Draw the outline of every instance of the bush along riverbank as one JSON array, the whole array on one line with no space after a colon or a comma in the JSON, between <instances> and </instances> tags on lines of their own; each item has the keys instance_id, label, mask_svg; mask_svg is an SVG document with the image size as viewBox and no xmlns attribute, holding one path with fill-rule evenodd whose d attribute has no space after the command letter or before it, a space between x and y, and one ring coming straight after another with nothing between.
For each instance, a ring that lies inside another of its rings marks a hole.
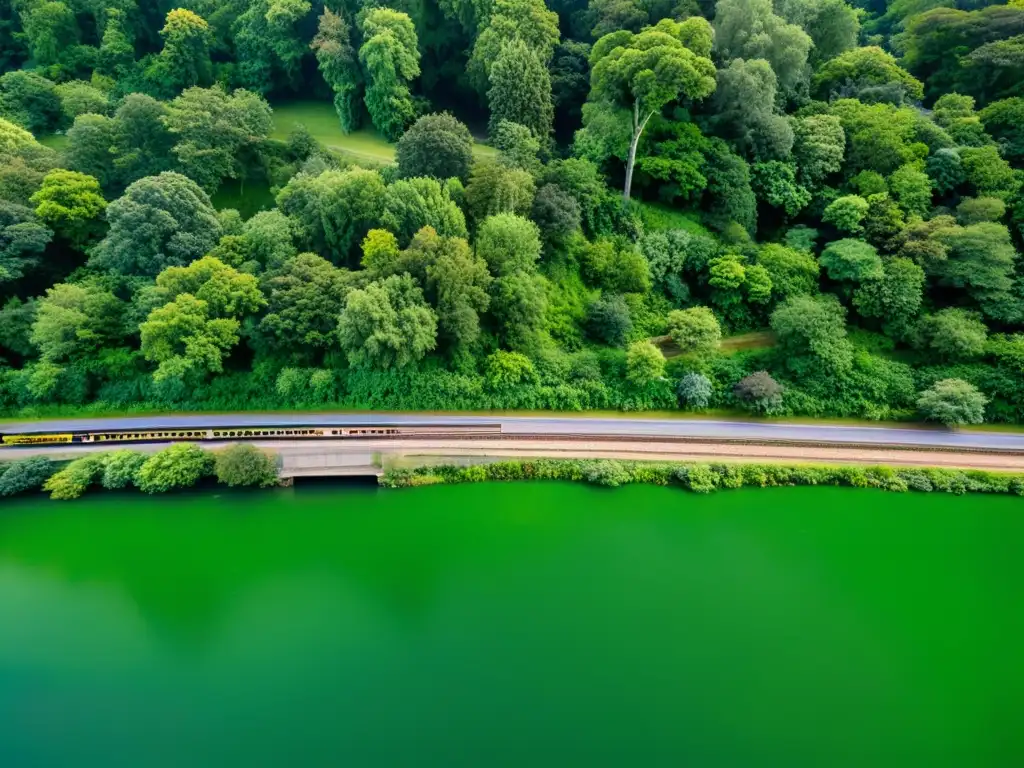
<instances>
[{"instance_id":1,"label":"bush along riverbank","mask_svg":"<svg viewBox=\"0 0 1024 768\"><path fill-rule=\"evenodd\" d=\"M1024 473L1003 473L972 470L875 466L787 465L747 463L715 464L603 460L537 459L504 461L463 467L449 465L389 469L378 481L385 489L491 481L529 481L552 480L583 482L611 488L634 483L676 486L698 493L735 488L828 485L905 492L983 493L1024 495ZM230 487L270 487L279 484L277 457L247 444L234 445L219 451L209 451L193 444L176 444L150 455L131 449L92 454L64 463L39 456L0 464L0 498L46 490L54 500L77 499L91 489L121 490L133 487L150 494L189 489L210 478Z\"/></svg>"},{"instance_id":2,"label":"bush along riverbank","mask_svg":"<svg viewBox=\"0 0 1024 768\"><path fill-rule=\"evenodd\" d=\"M804 486L825 485L880 489L899 492L915 491L963 494L967 492L1024 495L1024 474L930 468L910 468L813 465L664 463L605 460L577 460L538 459L507 461L463 467L449 465L389 470L380 480L381 485L392 488L491 481L556 480L584 482L607 487L639 483L677 486L699 493L747 487Z\"/></svg>"},{"instance_id":3,"label":"bush along riverbank","mask_svg":"<svg viewBox=\"0 0 1024 768\"><path fill-rule=\"evenodd\" d=\"M51 499L60 500L76 499L92 488L118 490L133 487L151 494L191 488L209 477L231 487L268 487L278 484L277 460L274 456L247 444L237 444L216 452L206 450L194 444L177 444L151 454L129 449L87 455L69 462L57 462L44 457L35 457L0 464L0 497L42 490L49 492Z\"/></svg>"}]
</instances>

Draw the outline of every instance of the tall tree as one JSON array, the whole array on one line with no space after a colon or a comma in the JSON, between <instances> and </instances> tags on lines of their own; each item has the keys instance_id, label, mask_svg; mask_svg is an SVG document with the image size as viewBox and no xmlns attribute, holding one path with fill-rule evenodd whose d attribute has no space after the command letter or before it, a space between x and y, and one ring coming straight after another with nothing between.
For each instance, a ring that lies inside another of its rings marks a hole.
<instances>
[{"instance_id":1,"label":"tall tree","mask_svg":"<svg viewBox=\"0 0 1024 768\"><path fill-rule=\"evenodd\" d=\"M172 92L195 86L208 86L213 80L213 70L209 49L211 33L208 23L200 16L182 7L168 12L165 25L160 33L164 40L164 46L153 70L153 76L162 87Z\"/></svg>"},{"instance_id":2,"label":"tall tree","mask_svg":"<svg viewBox=\"0 0 1024 768\"><path fill-rule=\"evenodd\" d=\"M549 73L535 52L520 39L516 39L503 45L490 69L490 88L487 93L490 109L490 131L493 135L502 121L516 122L528 128L545 146L549 141L553 126L553 108Z\"/></svg>"},{"instance_id":3,"label":"tall tree","mask_svg":"<svg viewBox=\"0 0 1024 768\"><path fill-rule=\"evenodd\" d=\"M359 127L359 117L358 96L361 85L357 54L351 42L351 28L343 14L336 14L326 7L320 18L318 31L310 46L315 52L321 74L334 92L334 105L343 130L347 133Z\"/></svg>"},{"instance_id":4,"label":"tall tree","mask_svg":"<svg viewBox=\"0 0 1024 768\"><path fill-rule=\"evenodd\" d=\"M467 68L471 81L482 96L492 86L491 69L506 45L514 41L519 41L533 52L541 64L546 68L560 39L557 14L549 10L543 0L494 0L493 7L486 25L482 27L473 49Z\"/></svg>"},{"instance_id":5,"label":"tall tree","mask_svg":"<svg viewBox=\"0 0 1024 768\"><path fill-rule=\"evenodd\" d=\"M396 141L415 116L415 109L408 83L420 75L418 40L412 21L408 15L388 8L375 8L365 13L360 23L364 41L359 51L359 58L365 67L370 81L365 94L365 104L375 127L389 140Z\"/></svg>"},{"instance_id":6,"label":"tall tree","mask_svg":"<svg viewBox=\"0 0 1024 768\"><path fill-rule=\"evenodd\" d=\"M182 266L208 253L220 238L221 224L206 193L190 179L177 173L168 172L142 179L129 186L124 195L107 207L107 217L110 227L108 234L93 250L89 263L92 267L126 275L155 276L168 266Z\"/></svg>"},{"instance_id":7,"label":"tall tree","mask_svg":"<svg viewBox=\"0 0 1024 768\"><path fill-rule=\"evenodd\" d=\"M711 31L707 22L699 18L691 18L681 23L666 19L636 34L624 31L607 35L596 43L591 54L592 78L591 100L612 109L625 109L631 112L631 134L623 196L627 202L630 196L638 143L649 120L672 102L681 99L701 99L711 94L715 87L715 69L710 59Z\"/></svg>"}]
</instances>

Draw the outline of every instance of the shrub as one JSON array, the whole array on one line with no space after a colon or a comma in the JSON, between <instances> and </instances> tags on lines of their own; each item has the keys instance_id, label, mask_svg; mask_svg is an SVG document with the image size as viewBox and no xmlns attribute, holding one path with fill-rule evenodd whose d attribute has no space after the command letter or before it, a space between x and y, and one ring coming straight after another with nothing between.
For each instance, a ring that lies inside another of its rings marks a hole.
<instances>
[{"instance_id":1,"label":"shrub","mask_svg":"<svg viewBox=\"0 0 1024 768\"><path fill-rule=\"evenodd\" d=\"M123 449L108 454L105 458L101 483L104 489L111 490L123 489L131 485L137 485L139 472L147 459L146 455L137 451L129 449Z\"/></svg>"},{"instance_id":2,"label":"shrub","mask_svg":"<svg viewBox=\"0 0 1024 768\"><path fill-rule=\"evenodd\" d=\"M708 377L699 373L688 373L679 380L677 387L677 394L680 406L695 409L706 409L710 403L713 393L712 383Z\"/></svg>"},{"instance_id":3,"label":"shrub","mask_svg":"<svg viewBox=\"0 0 1024 768\"><path fill-rule=\"evenodd\" d=\"M192 487L201 479L211 474L214 466L214 458L197 445L181 443L173 445L149 457L143 464L138 474L138 484L140 489L147 493L156 493Z\"/></svg>"},{"instance_id":4,"label":"shrub","mask_svg":"<svg viewBox=\"0 0 1024 768\"><path fill-rule=\"evenodd\" d=\"M267 487L275 485L278 480L276 461L271 455L248 444L236 444L218 452L215 459L215 473L218 481L232 487L244 486Z\"/></svg>"},{"instance_id":5,"label":"shrub","mask_svg":"<svg viewBox=\"0 0 1024 768\"><path fill-rule=\"evenodd\" d=\"M736 384L733 391L736 398L752 411L769 415L781 409L783 389L766 371L758 371L743 378Z\"/></svg>"},{"instance_id":6,"label":"shrub","mask_svg":"<svg viewBox=\"0 0 1024 768\"><path fill-rule=\"evenodd\" d=\"M968 424L981 424L984 420L984 409L988 399L974 386L963 379L950 378L939 381L921 394L917 402L918 409L926 419L940 422L950 427Z\"/></svg>"},{"instance_id":7,"label":"shrub","mask_svg":"<svg viewBox=\"0 0 1024 768\"><path fill-rule=\"evenodd\" d=\"M74 460L47 480L43 486L44 490L49 491L53 500L69 500L81 497L88 489L92 485L98 481L103 472L105 455L101 454L95 454Z\"/></svg>"},{"instance_id":8,"label":"shrub","mask_svg":"<svg viewBox=\"0 0 1024 768\"><path fill-rule=\"evenodd\" d=\"M16 494L32 490L38 490L53 473L53 463L46 457L32 457L0 465L0 497L12 496Z\"/></svg>"},{"instance_id":9,"label":"shrub","mask_svg":"<svg viewBox=\"0 0 1024 768\"><path fill-rule=\"evenodd\" d=\"M617 487L623 484L629 483L632 479L628 470L620 462L612 460L590 462L585 471L585 479L590 483L607 487Z\"/></svg>"}]
</instances>

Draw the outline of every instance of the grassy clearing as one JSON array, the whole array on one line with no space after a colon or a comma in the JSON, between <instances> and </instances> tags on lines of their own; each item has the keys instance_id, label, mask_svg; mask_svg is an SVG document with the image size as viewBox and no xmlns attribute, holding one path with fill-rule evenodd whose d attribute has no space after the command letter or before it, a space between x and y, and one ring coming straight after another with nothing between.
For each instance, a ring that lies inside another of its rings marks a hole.
<instances>
[{"instance_id":1,"label":"grassy clearing","mask_svg":"<svg viewBox=\"0 0 1024 768\"><path fill-rule=\"evenodd\" d=\"M275 205L275 196L271 193L270 186L264 182L248 182L243 186L239 180L226 180L211 198L214 207L220 210L231 208L238 210L244 219L248 219L256 213L273 209Z\"/></svg>"},{"instance_id":2,"label":"grassy clearing","mask_svg":"<svg viewBox=\"0 0 1024 768\"><path fill-rule=\"evenodd\" d=\"M682 211L661 203L651 203L639 202L638 204L642 220L647 231L682 229L690 233L713 237L715 236L701 223L699 214L693 211Z\"/></svg>"},{"instance_id":3,"label":"grassy clearing","mask_svg":"<svg viewBox=\"0 0 1024 768\"><path fill-rule=\"evenodd\" d=\"M379 163L393 163L395 156L395 146L371 129L361 129L346 135L342 130L333 106L330 102L312 101L287 102L273 107L274 126L271 137L284 140L296 124L303 124L315 138L330 149ZM478 142L474 147L474 154L478 157L494 156L497 151Z\"/></svg>"},{"instance_id":4,"label":"grassy clearing","mask_svg":"<svg viewBox=\"0 0 1024 768\"><path fill-rule=\"evenodd\" d=\"M768 330L751 332L723 338L720 343L720 350L722 354L729 355L744 351L768 348L776 345L776 338L774 333ZM666 358L672 358L681 355L682 351L673 341L669 335L653 337L650 341L658 347Z\"/></svg>"},{"instance_id":5,"label":"grassy clearing","mask_svg":"<svg viewBox=\"0 0 1024 768\"><path fill-rule=\"evenodd\" d=\"M63 150L68 144L68 138L66 134L51 134L37 138L40 144L55 150Z\"/></svg>"}]
</instances>

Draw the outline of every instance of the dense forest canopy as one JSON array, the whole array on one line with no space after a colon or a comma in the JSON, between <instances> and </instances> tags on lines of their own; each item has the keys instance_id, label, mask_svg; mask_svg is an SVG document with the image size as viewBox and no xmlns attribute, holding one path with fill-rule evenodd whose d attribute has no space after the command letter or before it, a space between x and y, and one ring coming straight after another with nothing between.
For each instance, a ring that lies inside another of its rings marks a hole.
<instances>
[{"instance_id":1,"label":"dense forest canopy","mask_svg":"<svg viewBox=\"0 0 1024 768\"><path fill-rule=\"evenodd\" d=\"M321 0L0 0L0 412L148 407L236 408L335 405L418 408L742 408L758 414L845 415L880 419L919 416L952 424L1024 419L1024 4L929 0L551 0L396 0L389 5ZM333 104L339 132L371 131L396 145L389 164L328 146L302 124L275 131L275 106L300 100ZM227 185L246 196L273 195L273 203L242 213L218 202Z\"/></svg>"}]
</instances>

